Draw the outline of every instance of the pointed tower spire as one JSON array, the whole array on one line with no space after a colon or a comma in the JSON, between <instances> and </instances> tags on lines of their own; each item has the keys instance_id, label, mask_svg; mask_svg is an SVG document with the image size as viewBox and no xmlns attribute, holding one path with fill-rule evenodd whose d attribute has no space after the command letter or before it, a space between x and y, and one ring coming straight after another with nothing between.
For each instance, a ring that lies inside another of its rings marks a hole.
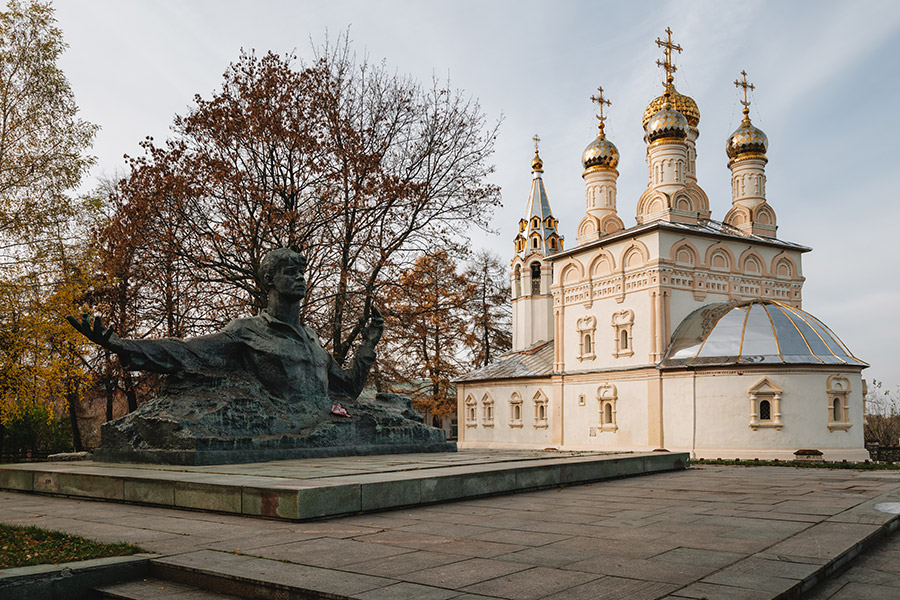
<instances>
[{"instance_id":1,"label":"pointed tower spire","mask_svg":"<svg viewBox=\"0 0 900 600\"><path fill-rule=\"evenodd\" d=\"M598 135L585 149L582 157L586 194L586 214L578 226L577 244L582 245L607 234L624 229L624 225L616 213L616 198L619 154L615 145L606 138L604 108L612 105L611 101L604 97L603 87L598 87L598 95L589 98L598 105Z\"/></svg>"},{"instance_id":2,"label":"pointed tower spire","mask_svg":"<svg viewBox=\"0 0 900 600\"><path fill-rule=\"evenodd\" d=\"M759 129L752 125L749 115L749 106L748 91L755 90L755 86L747 81L747 71L741 71L742 80L735 80L734 85L742 90L743 119L739 127L729 136L726 146L726 152L729 158L728 166L732 173L732 198L733 206L726 216L724 222L745 232L774 237L777 229L775 212L767 203L765 193L765 170L768 141L766 135Z\"/></svg>"},{"instance_id":3,"label":"pointed tower spire","mask_svg":"<svg viewBox=\"0 0 900 600\"><path fill-rule=\"evenodd\" d=\"M532 162L532 183L526 206L525 217L519 221L519 230L515 240L515 250L517 255L523 258L532 254L537 254L545 256L557 253L563 249L563 239L558 233L558 222L553 216L548 197L542 178L543 171L543 162L539 154L540 137L536 134L533 138L535 149L535 153Z\"/></svg>"}]
</instances>

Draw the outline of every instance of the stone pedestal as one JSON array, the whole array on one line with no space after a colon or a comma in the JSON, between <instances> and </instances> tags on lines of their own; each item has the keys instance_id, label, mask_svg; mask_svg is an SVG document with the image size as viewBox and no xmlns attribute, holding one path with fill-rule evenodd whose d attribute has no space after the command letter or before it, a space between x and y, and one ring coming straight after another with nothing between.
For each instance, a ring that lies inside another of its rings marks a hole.
<instances>
[{"instance_id":1,"label":"stone pedestal","mask_svg":"<svg viewBox=\"0 0 900 600\"><path fill-rule=\"evenodd\" d=\"M408 396L394 394L378 394L374 400L351 400L345 397L336 397L351 417L332 414L329 407L299 403L280 406L272 399L273 406L261 407L258 397L244 401L241 397L196 399L188 404L164 396L143 404L137 411L102 426L100 447L93 454L94 461L190 465L227 464L303 458L377 454L456 451L456 444L445 440L445 431L425 425L421 416L413 410Z\"/></svg>"}]
</instances>

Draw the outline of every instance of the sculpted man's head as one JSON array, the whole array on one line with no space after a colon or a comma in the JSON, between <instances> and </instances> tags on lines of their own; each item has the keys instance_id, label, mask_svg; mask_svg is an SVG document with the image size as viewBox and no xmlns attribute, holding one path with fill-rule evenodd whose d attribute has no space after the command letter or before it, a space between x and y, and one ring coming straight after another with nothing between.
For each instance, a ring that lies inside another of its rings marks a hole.
<instances>
[{"instance_id":1,"label":"sculpted man's head","mask_svg":"<svg viewBox=\"0 0 900 600\"><path fill-rule=\"evenodd\" d=\"M274 292L283 297L299 300L305 296L305 271L307 260L304 255L290 248L279 248L266 254L260 264L259 273L261 283L264 287L264 291L270 294Z\"/></svg>"}]
</instances>

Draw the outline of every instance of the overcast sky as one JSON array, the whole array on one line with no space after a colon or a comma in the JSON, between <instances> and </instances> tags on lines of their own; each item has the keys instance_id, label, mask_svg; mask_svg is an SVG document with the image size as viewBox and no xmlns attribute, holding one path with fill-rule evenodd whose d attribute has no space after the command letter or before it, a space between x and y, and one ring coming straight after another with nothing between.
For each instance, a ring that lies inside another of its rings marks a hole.
<instances>
[{"instance_id":1,"label":"overcast sky","mask_svg":"<svg viewBox=\"0 0 900 600\"><path fill-rule=\"evenodd\" d=\"M900 1L812 1L557 1L552 2L465 0L393 1L57 0L56 13L69 49L61 60L85 119L102 126L93 150L98 159L93 178L125 169L122 154L139 155L138 143L147 135L164 141L175 114L185 114L195 94L208 97L219 87L222 74L243 48L311 57L311 46L348 29L356 51L426 82L436 75L478 99L489 119L503 119L497 144L495 183L502 187L503 205L494 218L497 235L472 232L473 244L510 259L516 223L522 217L529 188L533 134L540 134L548 196L569 248L575 246L575 228L585 211L580 153L597 133L590 95L601 85L612 102L606 132L619 149L618 210L627 227L633 225L637 201L647 182L640 118L648 102L661 93L660 53L653 41L669 26L684 52L677 56L676 88L695 99L701 112L698 164L699 184L709 195L713 219L722 219L732 204L724 141L740 122L739 92L732 83L744 69L756 87L750 117L769 136L767 199L777 214L779 238L813 247L804 259L804 309L826 322L858 357L872 364L863 377L900 385L900 279L900 202L898 196L900 69Z\"/></svg>"}]
</instances>

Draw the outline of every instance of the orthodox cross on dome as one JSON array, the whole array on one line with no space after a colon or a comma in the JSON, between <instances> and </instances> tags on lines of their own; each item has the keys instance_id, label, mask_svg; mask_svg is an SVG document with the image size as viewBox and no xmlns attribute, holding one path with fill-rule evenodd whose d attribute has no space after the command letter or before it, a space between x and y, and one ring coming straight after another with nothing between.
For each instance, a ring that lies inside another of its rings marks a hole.
<instances>
[{"instance_id":1,"label":"orthodox cross on dome","mask_svg":"<svg viewBox=\"0 0 900 600\"><path fill-rule=\"evenodd\" d=\"M535 177L539 177L539 174L543 172L543 164L542 160L539 155L539 143L541 139L536 133L533 138L534 143L535 151L534 157L532 161L532 171Z\"/></svg>"},{"instance_id":2,"label":"orthodox cross on dome","mask_svg":"<svg viewBox=\"0 0 900 600\"><path fill-rule=\"evenodd\" d=\"M672 43L672 31L668 26L666 30L667 35L667 39L664 43L661 39L657 38L656 42L657 46L664 49L665 61L656 60L657 65L665 70L667 76L664 82L667 94L674 81L674 74L677 70L672 58L672 50L682 53L682 47Z\"/></svg>"},{"instance_id":3,"label":"orthodox cross on dome","mask_svg":"<svg viewBox=\"0 0 900 600\"><path fill-rule=\"evenodd\" d=\"M596 116L599 121L598 126L601 132L603 132L606 118L603 113L604 105L611 106L611 101L603 97L603 88L598 86L598 96L592 95L590 98L591 101L599 105L599 115Z\"/></svg>"},{"instance_id":4,"label":"orthodox cross on dome","mask_svg":"<svg viewBox=\"0 0 900 600\"><path fill-rule=\"evenodd\" d=\"M748 90L755 90L755 86L747 81L747 74L745 70L741 70L742 80L735 80L734 83L735 87L743 88L743 98L740 102L744 107L743 112L745 116L748 116L750 102L748 98Z\"/></svg>"}]
</instances>

